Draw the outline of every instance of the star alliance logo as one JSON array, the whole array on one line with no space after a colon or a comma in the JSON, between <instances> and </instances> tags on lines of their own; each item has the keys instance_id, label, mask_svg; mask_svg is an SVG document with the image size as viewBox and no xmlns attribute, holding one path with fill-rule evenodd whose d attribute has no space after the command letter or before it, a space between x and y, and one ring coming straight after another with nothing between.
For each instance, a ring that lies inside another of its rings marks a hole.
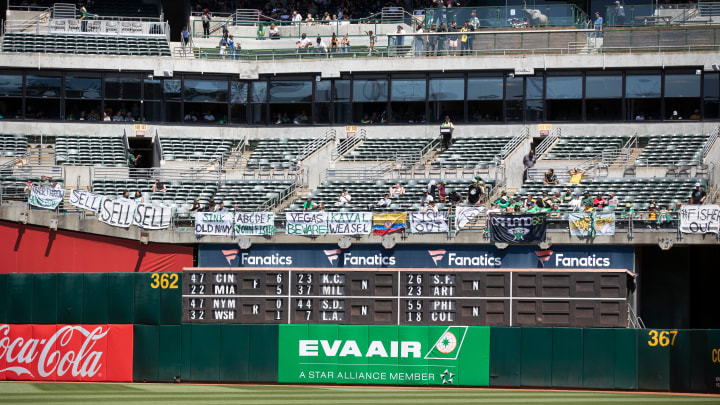
<instances>
[{"instance_id":1,"label":"star alliance logo","mask_svg":"<svg viewBox=\"0 0 720 405\"><path fill-rule=\"evenodd\" d=\"M428 252L437 268L439 262L443 259L443 258L446 253L446 250L428 250Z\"/></svg>"},{"instance_id":2,"label":"star alliance logo","mask_svg":"<svg viewBox=\"0 0 720 405\"><path fill-rule=\"evenodd\" d=\"M337 261L342 250L340 249L334 249L332 250L322 250L325 254L331 265L335 265L334 261Z\"/></svg>"},{"instance_id":3,"label":"star alliance logo","mask_svg":"<svg viewBox=\"0 0 720 405\"><path fill-rule=\"evenodd\" d=\"M236 259L239 252L239 250L237 249L232 249L228 250L221 250L221 251L225 258L228 263L229 267L232 263L232 260Z\"/></svg>"},{"instance_id":4,"label":"star alliance logo","mask_svg":"<svg viewBox=\"0 0 720 405\"><path fill-rule=\"evenodd\" d=\"M548 250L535 251L535 253L542 267L545 267L545 263L549 261L552 256L554 252L553 251L548 249Z\"/></svg>"},{"instance_id":5,"label":"star alliance logo","mask_svg":"<svg viewBox=\"0 0 720 405\"><path fill-rule=\"evenodd\" d=\"M453 382L455 374L454 374L447 369L442 373L440 375L442 382L442 384L453 384Z\"/></svg>"}]
</instances>

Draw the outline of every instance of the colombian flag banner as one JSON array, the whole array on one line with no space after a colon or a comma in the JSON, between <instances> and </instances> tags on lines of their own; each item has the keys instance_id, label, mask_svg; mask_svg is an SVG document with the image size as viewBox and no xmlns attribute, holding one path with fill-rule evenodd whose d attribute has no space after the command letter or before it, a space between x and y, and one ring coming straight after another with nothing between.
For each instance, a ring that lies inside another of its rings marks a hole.
<instances>
[{"instance_id":1,"label":"colombian flag banner","mask_svg":"<svg viewBox=\"0 0 720 405\"><path fill-rule=\"evenodd\" d=\"M384 235L390 233L402 231L405 229L405 224L407 217L407 213L378 214L376 212L373 216L373 235Z\"/></svg>"}]
</instances>

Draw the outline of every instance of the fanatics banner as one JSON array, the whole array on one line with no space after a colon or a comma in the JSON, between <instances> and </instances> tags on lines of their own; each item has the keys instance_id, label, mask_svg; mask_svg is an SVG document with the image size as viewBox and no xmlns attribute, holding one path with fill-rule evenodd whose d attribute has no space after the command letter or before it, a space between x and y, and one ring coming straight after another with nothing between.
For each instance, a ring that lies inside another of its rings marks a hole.
<instances>
[{"instance_id":1,"label":"fanatics banner","mask_svg":"<svg viewBox=\"0 0 720 405\"><path fill-rule=\"evenodd\" d=\"M27 324L0 324L0 380L65 381L86 381L131 382L133 369L133 325L49 325Z\"/></svg>"},{"instance_id":2,"label":"fanatics banner","mask_svg":"<svg viewBox=\"0 0 720 405\"><path fill-rule=\"evenodd\" d=\"M508 214L489 214L489 224L491 232L491 239L493 242L512 243L519 243L542 242L546 239L546 213L540 213L536 214L524 214L520 215Z\"/></svg>"},{"instance_id":3,"label":"fanatics banner","mask_svg":"<svg viewBox=\"0 0 720 405\"><path fill-rule=\"evenodd\" d=\"M29 204L40 208L49 209L56 209L64 197L65 190L55 190L51 188L32 185L29 200Z\"/></svg>"}]
</instances>

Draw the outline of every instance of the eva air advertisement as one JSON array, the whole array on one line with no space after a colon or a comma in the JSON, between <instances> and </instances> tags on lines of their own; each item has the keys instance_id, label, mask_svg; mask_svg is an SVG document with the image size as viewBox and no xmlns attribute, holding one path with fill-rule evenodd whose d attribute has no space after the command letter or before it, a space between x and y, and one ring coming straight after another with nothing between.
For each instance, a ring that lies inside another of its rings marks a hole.
<instances>
[{"instance_id":1,"label":"eva air advertisement","mask_svg":"<svg viewBox=\"0 0 720 405\"><path fill-rule=\"evenodd\" d=\"M290 383L384 384L397 385L462 385L489 386L489 349L490 327L446 326L289 325L279 325L279 382Z\"/></svg>"}]
</instances>

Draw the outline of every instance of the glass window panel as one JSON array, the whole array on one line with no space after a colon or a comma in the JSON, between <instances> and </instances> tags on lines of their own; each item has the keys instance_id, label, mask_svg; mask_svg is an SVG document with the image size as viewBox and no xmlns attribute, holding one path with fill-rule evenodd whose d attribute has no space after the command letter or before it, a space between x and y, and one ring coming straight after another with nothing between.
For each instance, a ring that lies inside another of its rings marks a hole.
<instances>
[{"instance_id":1,"label":"glass window panel","mask_svg":"<svg viewBox=\"0 0 720 405\"><path fill-rule=\"evenodd\" d=\"M60 97L61 81L61 77L56 77L26 75L26 95L29 97Z\"/></svg>"},{"instance_id":2,"label":"glass window panel","mask_svg":"<svg viewBox=\"0 0 720 405\"><path fill-rule=\"evenodd\" d=\"M100 99L101 79L99 78L83 77L67 76L65 83L66 98Z\"/></svg>"},{"instance_id":3,"label":"glass window panel","mask_svg":"<svg viewBox=\"0 0 720 405\"><path fill-rule=\"evenodd\" d=\"M22 96L22 75L0 75L0 96Z\"/></svg>"},{"instance_id":4,"label":"glass window panel","mask_svg":"<svg viewBox=\"0 0 720 405\"><path fill-rule=\"evenodd\" d=\"M430 79L430 90L429 99L433 101L442 101L446 100L453 101L464 100L464 90L465 80L462 78L450 78L446 79ZM500 79L500 98L502 98L502 79Z\"/></svg>"},{"instance_id":5,"label":"glass window panel","mask_svg":"<svg viewBox=\"0 0 720 405\"><path fill-rule=\"evenodd\" d=\"M393 78L391 81L391 87L392 91L391 96L392 101L425 101L426 91L426 79L399 79Z\"/></svg>"},{"instance_id":6,"label":"glass window panel","mask_svg":"<svg viewBox=\"0 0 720 405\"><path fill-rule=\"evenodd\" d=\"M251 102L258 102L263 103L267 101L267 82L263 81L253 81L252 84L252 93L251 98L252 96Z\"/></svg>"},{"instance_id":7,"label":"glass window panel","mask_svg":"<svg viewBox=\"0 0 720 405\"><path fill-rule=\"evenodd\" d=\"M247 103L248 99L248 86L247 82L233 81L231 84L231 103Z\"/></svg>"},{"instance_id":8,"label":"glass window panel","mask_svg":"<svg viewBox=\"0 0 720 405\"><path fill-rule=\"evenodd\" d=\"M576 76L551 76L547 78L547 92L546 99L582 99L582 77Z\"/></svg>"},{"instance_id":9,"label":"glass window panel","mask_svg":"<svg viewBox=\"0 0 720 405\"><path fill-rule=\"evenodd\" d=\"M353 81L353 101L387 101L387 80L381 79L361 79Z\"/></svg>"},{"instance_id":10,"label":"glass window panel","mask_svg":"<svg viewBox=\"0 0 720 405\"><path fill-rule=\"evenodd\" d=\"M505 88L506 96L506 100L522 100L524 96L523 78L519 77L513 78L507 78L506 83L506 90Z\"/></svg>"},{"instance_id":11,"label":"glass window panel","mask_svg":"<svg viewBox=\"0 0 720 405\"><path fill-rule=\"evenodd\" d=\"M661 85L661 78L659 74L657 75L626 75L626 98L655 98L660 97Z\"/></svg>"},{"instance_id":12,"label":"glass window panel","mask_svg":"<svg viewBox=\"0 0 720 405\"><path fill-rule=\"evenodd\" d=\"M308 102L312 101L312 81L270 81L270 103L295 103Z\"/></svg>"},{"instance_id":13,"label":"glass window panel","mask_svg":"<svg viewBox=\"0 0 720 405\"><path fill-rule=\"evenodd\" d=\"M700 75L690 74L665 74L665 97L700 97Z\"/></svg>"},{"instance_id":14,"label":"glass window panel","mask_svg":"<svg viewBox=\"0 0 720 405\"><path fill-rule=\"evenodd\" d=\"M330 102L331 87L331 83L332 84L331 80L323 80L316 82L315 97L315 102Z\"/></svg>"},{"instance_id":15,"label":"glass window panel","mask_svg":"<svg viewBox=\"0 0 720 405\"><path fill-rule=\"evenodd\" d=\"M716 73L706 73L704 77L704 97L707 99L715 99L720 98L720 88L719 83L720 75Z\"/></svg>"},{"instance_id":16,"label":"glass window panel","mask_svg":"<svg viewBox=\"0 0 720 405\"><path fill-rule=\"evenodd\" d=\"M503 77L471 78L468 79L468 100L502 100L503 96ZM520 79L520 98L522 98L522 79Z\"/></svg>"},{"instance_id":17,"label":"glass window panel","mask_svg":"<svg viewBox=\"0 0 720 405\"><path fill-rule=\"evenodd\" d=\"M139 100L141 92L140 90L141 86L139 77L118 77L106 76L105 81L105 99L120 99Z\"/></svg>"},{"instance_id":18,"label":"glass window panel","mask_svg":"<svg viewBox=\"0 0 720 405\"><path fill-rule=\"evenodd\" d=\"M144 79L143 83L144 85L144 100L162 100L163 89L163 85L161 80L149 79Z\"/></svg>"},{"instance_id":19,"label":"glass window panel","mask_svg":"<svg viewBox=\"0 0 720 405\"><path fill-rule=\"evenodd\" d=\"M351 96L350 85L350 80L334 80L334 101L339 102L349 102L351 99L350 94Z\"/></svg>"},{"instance_id":20,"label":"glass window panel","mask_svg":"<svg viewBox=\"0 0 720 405\"><path fill-rule=\"evenodd\" d=\"M166 100L179 100L181 93L181 80L177 79L167 79L163 81L163 88Z\"/></svg>"},{"instance_id":21,"label":"glass window panel","mask_svg":"<svg viewBox=\"0 0 720 405\"><path fill-rule=\"evenodd\" d=\"M542 99L543 95L543 77L527 77L527 99Z\"/></svg>"},{"instance_id":22,"label":"glass window panel","mask_svg":"<svg viewBox=\"0 0 720 405\"><path fill-rule=\"evenodd\" d=\"M622 76L586 76L586 98L593 99L599 99L622 98Z\"/></svg>"},{"instance_id":23,"label":"glass window panel","mask_svg":"<svg viewBox=\"0 0 720 405\"><path fill-rule=\"evenodd\" d=\"M226 102L228 98L227 96L228 90L228 82L225 80L202 80L186 79L184 82L184 92L183 92L185 101L202 102Z\"/></svg>"}]
</instances>

